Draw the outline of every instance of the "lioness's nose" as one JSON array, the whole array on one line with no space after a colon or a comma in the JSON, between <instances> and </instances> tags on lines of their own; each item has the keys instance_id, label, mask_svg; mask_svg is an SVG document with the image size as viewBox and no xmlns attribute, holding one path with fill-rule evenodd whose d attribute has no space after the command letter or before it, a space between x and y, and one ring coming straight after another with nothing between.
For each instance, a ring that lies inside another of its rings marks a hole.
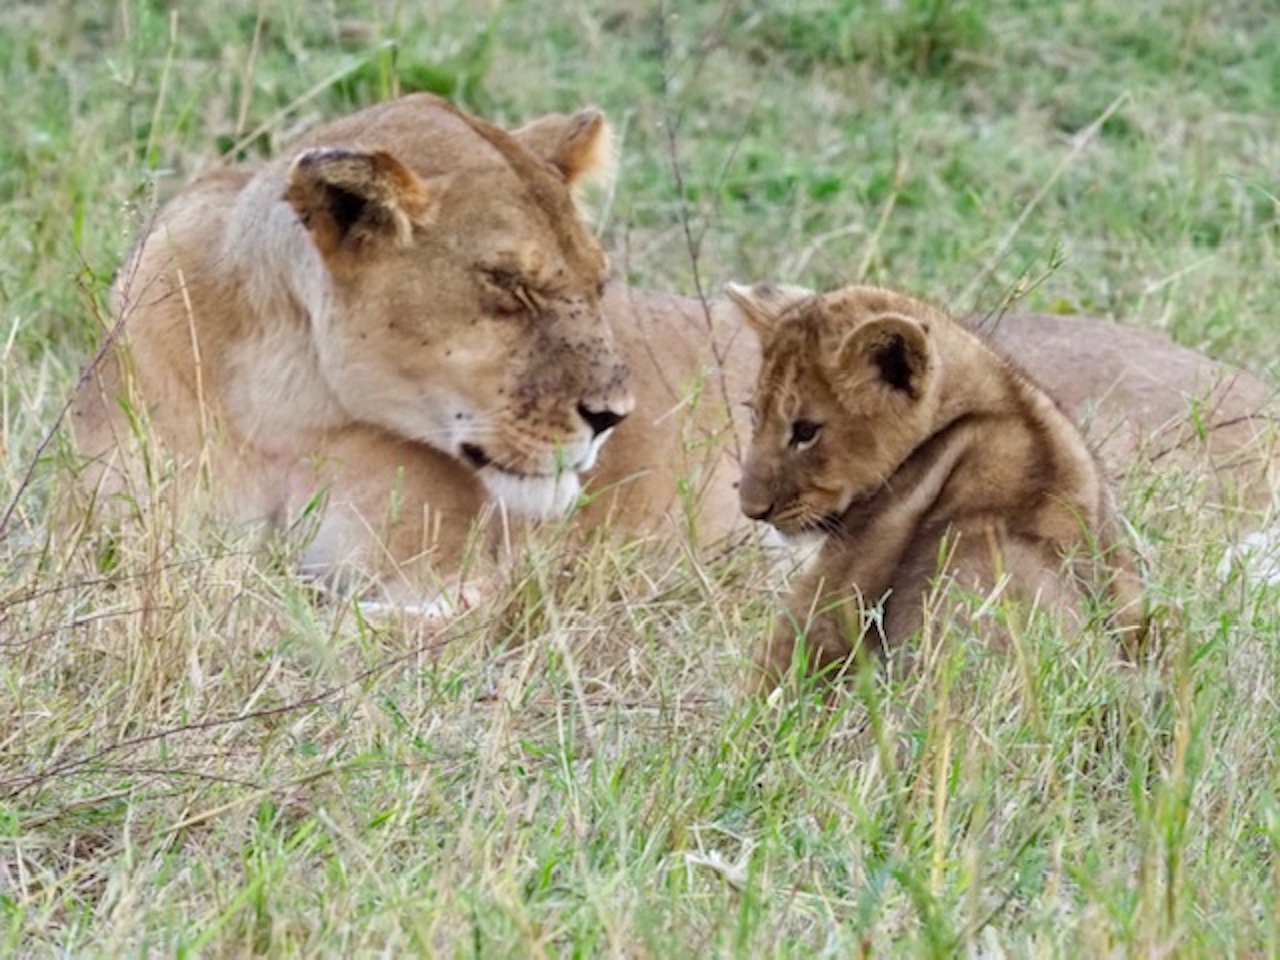
<instances>
[{"instance_id":1,"label":"lioness's nose","mask_svg":"<svg viewBox=\"0 0 1280 960\"><path fill-rule=\"evenodd\" d=\"M614 427L625 418L626 414L607 408L599 410L595 410L589 407L584 403L579 403L577 409L579 414L592 430L593 435L597 436Z\"/></svg>"},{"instance_id":2,"label":"lioness's nose","mask_svg":"<svg viewBox=\"0 0 1280 960\"><path fill-rule=\"evenodd\" d=\"M748 503L744 501L740 504L743 512L749 519L757 521L763 521L767 520L774 510L774 506L771 502L766 504Z\"/></svg>"}]
</instances>

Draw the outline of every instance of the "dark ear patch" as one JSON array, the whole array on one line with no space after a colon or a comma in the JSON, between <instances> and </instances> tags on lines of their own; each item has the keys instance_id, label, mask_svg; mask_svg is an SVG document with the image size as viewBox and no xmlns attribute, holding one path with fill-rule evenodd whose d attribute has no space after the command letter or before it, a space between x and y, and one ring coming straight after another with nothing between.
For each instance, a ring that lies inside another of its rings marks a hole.
<instances>
[{"instance_id":1,"label":"dark ear patch","mask_svg":"<svg viewBox=\"0 0 1280 960\"><path fill-rule=\"evenodd\" d=\"M901 395L915 402L927 393L933 354L927 333L919 322L906 315L886 313L864 321L859 319L832 355L831 366L851 378L850 385L854 390L870 376L892 395Z\"/></svg>"},{"instance_id":2,"label":"dark ear patch","mask_svg":"<svg viewBox=\"0 0 1280 960\"><path fill-rule=\"evenodd\" d=\"M358 222L364 218L370 204L364 197L338 186L329 185L323 188L326 195L325 205L339 232L344 235L348 235Z\"/></svg>"},{"instance_id":3,"label":"dark ear patch","mask_svg":"<svg viewBox=\"0 0 1280 960\"><path fill-rule=\"evenodd\" d=\"M343 250L357 250L367 242L384 238L406 243L415 224L425 223L431 203L427 189L418 177L388 152L380 150L368 151L343 148L320 148L306 151L295 160L289 172L289 183L283 197L296 211L322 254L332 256Z\"/></svg>"},{"instance_id":4,"label":"dark ear patch","mask_svg":"<svg viewBox=\"0 0 1280 960\"><path fill-rule=\"evenodd\" d=\"M910 347L901 335L891 334L880 345L873 349L871 359L878 369L881 378L887 385L916 399L918 394L915 383L916 370L912 362L918 362L918 358L913 355Z\"/></svg>"}]
</instances>

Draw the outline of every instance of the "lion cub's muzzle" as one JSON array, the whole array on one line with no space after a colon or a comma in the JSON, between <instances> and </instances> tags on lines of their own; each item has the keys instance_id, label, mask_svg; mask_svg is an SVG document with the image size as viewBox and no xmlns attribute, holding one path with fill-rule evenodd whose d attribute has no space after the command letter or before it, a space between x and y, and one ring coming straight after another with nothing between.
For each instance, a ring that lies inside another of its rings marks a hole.
<instances>
[{"instance_id":1,"label":"lion cub's muzzle","mask_svg":"<svg viewBox=\"0 0 1280 960\"><path fill-rule=\"evenodd\" d=\"M793 490L778 490L776 480L755 474L748 468L739 482L739 503L742 513L751 520L769 524L785 539L805 537L816 534L827 535L838 533L842 525L841 512L824 509L818 504L808 502Z\"/></svg>"}]
</instances>

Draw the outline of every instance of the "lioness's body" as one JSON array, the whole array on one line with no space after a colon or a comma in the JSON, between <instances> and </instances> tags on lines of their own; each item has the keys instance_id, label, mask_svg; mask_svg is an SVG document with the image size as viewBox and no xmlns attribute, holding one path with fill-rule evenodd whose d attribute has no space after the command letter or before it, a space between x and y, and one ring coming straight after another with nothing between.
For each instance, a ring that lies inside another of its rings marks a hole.
<instances>
[{"instance_id":1,"label":"lioness's body","mask_svg":"<svg viewBox=\"0 0 1280 960\"><path fill-rule=\"evenodd\" d=\"M733 471L720 461L732 417L713 360L718 350L743 352L732 364L749 376L751 346L714 327L720 320L631 302L625 289L606 290L606 259L572 204L573 185L603 164L608 130L594 111L542 120L510 136L435 99L418 95L371 108L320 129L266 167L220 169L200 177L162 209L119 274L113 293L122 347L82 389L74 414L77 443L98 468L102 492L127 491L141 501L156 493L136 435L152 438L179 460L177 492L186 504L192 487L206 483L221 515L284 527L321 497L318 529L303 561L315 572L377 571L394 594L419 596L435 575L457 568L477 516L493 503L515 516L557 516L575 501L581 480L592 480L586 521L608 515L631 531L649 531L706 506L697 529L713 540L731 523ZM620 435L599 463L604 440L615 428ZM722 491L702 504L708 484Z\"/></svg>"},{"instance_id":2,"label":"lioness's body","mask_svg":"<svg viewBox=\"0 0 1280 960\"><path fill-rule=\"evenodd\" d=\"M1110 491L1092 451L1073 422L1047 394L944 311L902 294L870 287L849 287L824 295L797 297L778 288L732 289L762 339L763 361L752 404L756 420L740 490L743 512L789 535L817 534L823 537L817 560L797 585L775 635L760 657L761 676L773 682L793 660L796 632L804 630L817 665L841 662L862 645L898 649L920 629L939 574L982 594L993 593L1060 611L1078 610L1082 589L1106 594L1115 621L1132 642L1141 634L1141 614L1136 577L1118 538ZM863 611L879 606L881 617L875 626L865 627Z\"/></svg>"},{"instance_id":3,"label":"lioness's body","mask_svg":"<svg viewBox=\"0 0 1280 960\"><path fill-rule=\"evenodd\" d=\"M1082 430L1110 476L1120 479L1136 466L1179 469L1206 479L1206 495L1227 508L1242 507L1264 514L1272 505L1280 476L1277 452L1277 388L1244 371L1177 344L1158 333L1085 316L1014 314L971 322L1000 355L1009 358L1050 395Z\"/></svg>"}]
</instances>

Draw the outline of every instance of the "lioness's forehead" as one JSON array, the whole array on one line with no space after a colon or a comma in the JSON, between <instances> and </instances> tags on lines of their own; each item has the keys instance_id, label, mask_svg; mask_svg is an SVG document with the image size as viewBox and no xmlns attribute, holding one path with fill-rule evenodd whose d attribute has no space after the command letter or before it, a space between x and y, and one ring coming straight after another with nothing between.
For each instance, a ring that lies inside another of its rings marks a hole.
<instances>
[{"instance_id":1,"label":"lioness's forehead","mask_svg":"<svg viewBox=\"0 0 1280 960\"><path fill-rule=\"evenodd\" d=\"M554 217L511 171L496 166L491 169L476 171L466 179L454 178L439 199L442 214L440 226L449 231L454 245L468 249L475 257L509 257L514 264L537 270L562 268L594 276L602 274L608 265L604 250L572 208Z\"/></svg>"}]
</instances>

